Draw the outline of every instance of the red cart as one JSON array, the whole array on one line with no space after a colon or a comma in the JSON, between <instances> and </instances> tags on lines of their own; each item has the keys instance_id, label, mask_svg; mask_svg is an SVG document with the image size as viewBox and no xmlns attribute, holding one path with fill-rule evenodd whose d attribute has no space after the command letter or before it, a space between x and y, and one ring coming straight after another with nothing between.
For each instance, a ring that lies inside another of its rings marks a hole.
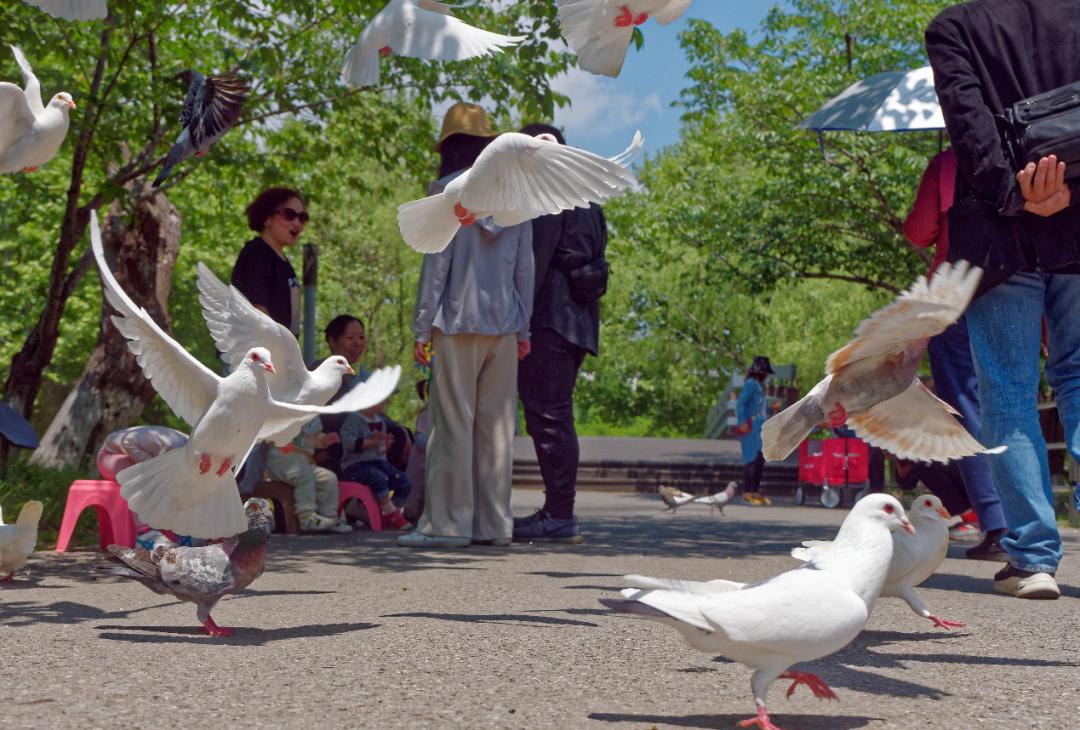
<instances>
[{"instance_id":1,"label":"red cart","mask_svg":"<svg viewBox=\"0 0 1080 730\"><path fill-rule=\"evenodd\" d=\"M829 438L822 440L806 440L800 445L799 460L799 484L795 493L796 504L805 504L810 491L820 489L820 503L827 508L835 508L845 503L852 504L858 491L869 488L869 445L859 438Z\"/></svg>"}]
</instances>

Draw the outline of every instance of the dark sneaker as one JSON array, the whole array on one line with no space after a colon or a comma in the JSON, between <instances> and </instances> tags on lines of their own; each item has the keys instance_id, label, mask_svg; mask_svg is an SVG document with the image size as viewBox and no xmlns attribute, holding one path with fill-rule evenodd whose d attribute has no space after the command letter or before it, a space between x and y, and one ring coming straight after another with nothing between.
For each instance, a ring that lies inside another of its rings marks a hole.
<instances>
[{"instance_id":1,"label":"dark sneaker","mask_svg":"<svg viewBox=\"0 0 1080 730\"><path fill-rule=\"evenodd\" d=\"M1008 553L1001 545L999 541L999 535L995 535L987 534L979 544L965 551L965 557L968 559L977 560L994 561L999 562L1008 560Z\"/></svg>"},{"instance_id":2,"label":"dark sneaker","mask_svg":"<svg viewBox=\"0 0 1080 730\"><path fill-rule=\"evenodd\" d=\"M994 576L994 588L996 592L1012 595L1019 598L1052 600L1060 597L1060 590L1055 580L1053 573L1025 571L1014 567L1010 564L1006 566Z\"/></svg>"},{"instance_id":3,"label":"dark sneaker","mask_svg":"<svg viewBox=\"0 0 1080 730\"><path fill-rule=\"evenodd\" d=\"M580 544L585 540L580 532L579 522L576 516L568 519L559 519L551 517L541 510L528 517L514 520L513 537L514 542L527 542L536 540L551 541L573 544Z\"/></svg>"}]
</instances>

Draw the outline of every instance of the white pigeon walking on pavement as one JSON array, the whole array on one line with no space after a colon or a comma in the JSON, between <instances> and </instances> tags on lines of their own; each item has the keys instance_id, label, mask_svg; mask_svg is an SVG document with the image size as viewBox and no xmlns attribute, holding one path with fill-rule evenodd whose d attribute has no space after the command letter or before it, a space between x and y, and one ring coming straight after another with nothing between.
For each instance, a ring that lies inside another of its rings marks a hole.
<instances>
[{"instance_id":1,"label":"white pigeon walking on pavement","mask_svg":"<svg viewBox=\"0 0 1080 730\"><path fill-rule=\"evenodd\" d=\"M600 599L601 603L614 610L654 620L675 628L692 647L711 654L720 654L755 670L750 680L758 715L739 726L757 725L763 730L778 730L769 719L765 701L771 684L778 678L792 679L787 696L800 684L806 684L817 698L837 699L831 689L816 675L789 669L792 665L824 657L846 646L862 631L884 584L893 552L892 532L901 529L914 532L901 504L890 495L872 494L857 503L845 519L831 549L813 558L809 564L754 585L722 580L700 582L626 576L626 580L637 587L622 590L622 599Z\"/></svg>"},{"instance_id":2,"label":"white pigeon walking on pavement","mask_svg":"<svg viewBox=\"0 0 1080 730\"><path fill-rule=\"evenodd\" d=\"M155 188L161 185L176 165L192 156L201 157L238 122L250 90L246 82L239 76L233 73L207 76L193 70L186 70L177 75L187 82L187 90L181 116L181 132L168 154L163 167L152 184Z\"/></svg>"},{"instance_id":3,"label":"white pigeon walking on pavement","mask_svg":"<svg viewBox=\"0 0 1080 730\"><path fill-rule=\"evenodd\" d=\"M142 308L137 306L119 286L105 260L96 212L91 211L91 246L100 271L106 298L121 315L111 317L147 377L170 408L194 428L186 445L125 469L116 475L123 495L132 511L151 526L201 538L229 537L248 529L233 472L238 467L254 443L321 414L363 410L382 402L392 394L400 374L400 366L378 370L333 405L320 407L282 403L272 397L264 374L275 370L270 352L261 346L249 349L238 368L224 378L213 373L164 332Z\"/></svg>"},{"instance_id":4,"label":"white pigeon walking on pavement","mask_svg":"<svg viewBox=\"0 0 1080 730\"><path fill-rule=\"evenodd\" d=\"M550 133L534 136L518 133L504 133L485 147L471 167L452 180L442 192L398 206L398 223L402 236L411 247L423 253L436 253L447 247L460 227L490 216L498 226L508 226L576 207L586 208L592 203L600 203L635 187L638 183L627 166L640 152L645 141L638 131L626 151L610 159L571 146L559 144Z\"/></svg>"},{"instance_id":5,"label":"white pigeon walking on pavement","mask_svg":"<svg viewBox=\"0 0 1080 730\"><path fill-rule=\"evenodd\" d=\"M976 290L983 271L964 262L942 264L929 282L921 275L912 288L859 324L853 340L830 356L825 367L826 377L799 401L766 421L762 429L763 455L767 461L783 460L824 420L835 428L847 423L859 437L906 460L947 462L980 453L1000 453L1005 448L986 449L953 417L958 413L923 386L916 375L930 339L961 318Z\"/></svg>"},{"instance_id":6,"label":"white pigeon walking on pavement","mask_svg":"<svg viewBox=\"0 0 1080 730\"><path fill-rule=\"evenodd\" d=\"M52 159L61 147L69 128L69 112L76 106L71 96L64 91L54 95L47 106L42 104L40 83L21 50L15 46L11 46L12 52L23 75L25 90L9 82L0 82L0 174L22 171L32 172Z\"/></svg>"},{"instance_id":7,"label":"white pigeon walking on pavement","mask_svg":"<svg viewBox=\"0 0 1080 730\"><path fill-rule=\"evenodd\" d=\"M344 374L356 375L344 356L327 357L313 372L306 367L297 339L287 328L253 306L236 287L224 284L203 262L197 262L198 286L204 319L225 363L232 369L238 368L252 347L263 347L269 350L276 370L265 375L271 393L276 401L301 405L323 406L339 391ZM304 424L297 424L265 438L280 443L290 440L299 433Z\"/></svg>"},{"instance_id":8,"label":"white pigeon walking on pavement","mask_svg":"<svg viewBox=\"0 0 1080 730\"><path fill-rule=\"evenodd\" d=\"M43 504L36 500L30 500L23 505L14 524L4 524L2 510L0 510L0 583L11 580L15 572L24 566L36 547L39 522L43 512Z\"/></svg>"},{"instance_id":9,"label":"white pigeon walking on pavement","mask_svg":"<svg viewBox=\"0 0 1080 730\"><path fill-rule=\"evenodd\" d=\"M55 18L72 21L85 21L106 18L108 13L106 0L23 0L28 4L39 8Z\"/></svg>"},{"instance_id":10,"label":"white pigeon walking on pavement","mask_svg":"<svg viewBox=\"0 0 1080 730\"><path fill-rule=\"evenodd\" d=\"M672 513L676 512L678 508L688 503L703 504L709 505L711 515L717 508L723 516L723 508L731 499L737 490L736 482L730 482L724 490L715 494L705 495L695 495L684 492L674 487L660 486L657 491L661 499Z\"/></svg>"},{"instance_id":11,"label":"white pigeon walking on pavement","mask_svg":"<svg viewBox=\"0 0 1080 730\"><path fill-rule=\"evenodd\" d=\"M949 540L948 513L937 496L927 494L917 498L909 511L910 519L917 533L897 532L893 534L894 551L885 584L881 593L881 597L896 597L904 599L916 614L931 621L936 627L945 628L964 627L965 623L946 620L932 614L924 603L917 596L914 589L934 573L946 557ZM827 541L803 541L803 547L793 549L791 555L799 560L809 561L831 547L832 543Z\"/></svg>"},{"instance_id":12,"label":"white pigeon walking on pavement","mask_svg":"<svg viewBox=\"0 0 1080 730\"><path fill-rule=\"evenodd\" d=\"M591 73L617 77L621 70L635 29L652 17L661 25L667 25L682 16L690 6L692 0L558 0L558 19L563 37L578 56L578 66Z\"/></svg>"},{"instance_id":13,"label":"white pigeon walking on pavement","mask_svg":"<svg viewBox=\"0 0 1080 730\"><path fill-rule=\"evenodd\" d=\"M486 31L472 26L451 15L454 5L434 0L391 0L369 23L356 43L347 54L341 75L342 82L355 87L375 86L380 81L380 58L393 54L433 61L459 61L492 54L523 41L526 36L509 36Z\"/></svg>"}]
</instances>

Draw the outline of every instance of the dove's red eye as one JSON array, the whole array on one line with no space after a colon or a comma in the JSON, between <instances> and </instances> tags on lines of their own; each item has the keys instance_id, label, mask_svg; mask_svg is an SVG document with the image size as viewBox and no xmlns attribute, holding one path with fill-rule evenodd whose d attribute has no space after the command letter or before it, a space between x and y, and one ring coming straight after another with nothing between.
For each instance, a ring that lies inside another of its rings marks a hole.
<instances>
[{"instance_id":1,"label":"dove's red eye","mask_svg":"<svg viewBox=\"0 0 1080 730\"><path fill-rule=\"evenodd\" d=\"M894 509L893 505L889 504L886 504L883 508L884 512L888 514L893 514L895 510Z\"/></svg>"},{"instance_id":2,"label":"dove's red eye","mask_svg":"<svg viewBox=\"0 0 1080 730\"><path fill-rule=\"evenodd\" d=\"M930 500L925 500L924 503L925 506L928 507L932 506Z\"/></svg>"},{"instance_id":3,"label":"dove's red eye","mask_svg":"<svg viewBox=\"0 0 1080 730\"><path fill-rule=\"evenodd\" d=\"M260 356L256 353L252 353L251 357L252 361L257 362L261 361L260 360Z\"/></svg>"}]
</instances>

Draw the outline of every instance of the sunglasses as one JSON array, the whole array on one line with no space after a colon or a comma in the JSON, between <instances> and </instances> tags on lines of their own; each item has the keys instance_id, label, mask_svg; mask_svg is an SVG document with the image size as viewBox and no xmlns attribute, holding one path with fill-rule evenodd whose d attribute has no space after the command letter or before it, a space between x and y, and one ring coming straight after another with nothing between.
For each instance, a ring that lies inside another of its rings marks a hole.
<instances>
[{"instance_id":1,"label":"sunglasses","mask_svg":"<svg viewBox=\"0 0 1080 730\"><path fill-rule=\"evenodd\" d=\"M298 219L302 224L306 224L309 221L310 217L306 211L300 212L288 207L284 207L277 212L284 218L286 222L292 222Z\"/></svg>"}]
</instances>

